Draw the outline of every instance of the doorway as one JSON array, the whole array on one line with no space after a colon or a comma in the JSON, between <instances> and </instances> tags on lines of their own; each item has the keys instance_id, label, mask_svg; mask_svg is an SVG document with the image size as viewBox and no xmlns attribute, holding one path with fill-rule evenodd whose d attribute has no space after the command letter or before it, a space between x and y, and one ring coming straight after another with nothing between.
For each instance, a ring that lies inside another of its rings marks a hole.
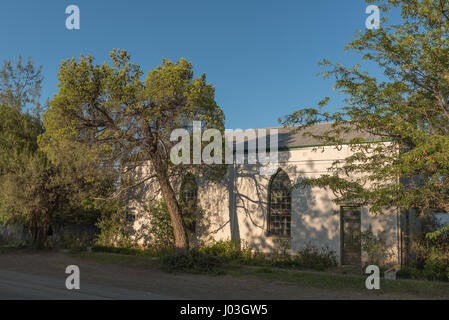
<instances>
[{"instance_id":1,"label":"doorway","mask_svg":"<svg viewBox=\"0 0 449 320\"><path fill-rule=\"evenodd\" d=\"M341 207L340 213L341 239L341 264L344 265L357 266L361 266L361 207Z\"/></svg>"}]
</instances>

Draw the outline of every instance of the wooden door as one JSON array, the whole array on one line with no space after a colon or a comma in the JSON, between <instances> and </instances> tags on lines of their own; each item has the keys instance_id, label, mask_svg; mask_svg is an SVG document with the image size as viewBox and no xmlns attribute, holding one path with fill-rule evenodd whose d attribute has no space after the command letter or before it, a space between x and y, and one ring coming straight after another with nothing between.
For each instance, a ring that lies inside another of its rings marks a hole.
<instances>
[{"instance_id":1,"label":"wooden door","mask_svg":"<svg viewBox=\"0 0 449 320\"><path fill-rule=\"evenodd\" d=\"M341 264L346 265L361 266L361 207L341 207Z\"/></svg>"}]
</instances>

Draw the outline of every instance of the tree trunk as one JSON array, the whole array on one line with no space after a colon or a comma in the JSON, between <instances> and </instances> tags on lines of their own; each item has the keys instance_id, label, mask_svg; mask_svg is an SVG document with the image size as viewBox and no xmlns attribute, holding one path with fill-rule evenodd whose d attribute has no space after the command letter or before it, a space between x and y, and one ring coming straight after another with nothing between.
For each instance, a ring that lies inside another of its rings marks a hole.
<instances>
[{"instance_id":1,"label":"tree trunk","mask_svg":"<svg viewBox=\"0 0 449 320\"><path fill-rule=\"evenodd\" d=\"M46 241L48 237L48 232L50 227L50 223L51 219L48 215L44 215L32 214L32 217L30 225L32 236L32 245L35 249L39 249L43 248ZM41 218L39 222L39 217L41 217Z\"/></svg>"},{"instance_id":2,"label":"tree trunk","mask_svg":"<svg viewBox=\"0 0 449 320\"><path fill-rule=\"evenodd\" d=\"M50 219L46 218L44 218L42 222L41 236L39 242L40 240L39 246L43 248L48 237L48 233L50 225Z\"/></svg>"},{"instance_id":3,"label":"tree trunk","mask_svg":"<svg viewBox=\"0 0 449 320\"><path fill-rule=\"evenodd\" d=\"M38 239L38 227L37 218L32 214L30 226L31 230L32 242L32 246L35 247Z\"/></svg>"},{"instance_id":4,"label":"tree trunk","mask_svg":"<svg viewBox=\"0 0 449 320\"><path fill-rule=\"evenodd\" d=\"M152 158L152 162L161 190L163 196L167 206L168 211L170 215L171 221L173 228L175 240L175 246L177 252L184 252L189 250L189 243L185 225L183 220L181 211L177 200L176 195L170 183L168 176L167 171L158 155L154 154Z\"/></svg>"}]
</instances>

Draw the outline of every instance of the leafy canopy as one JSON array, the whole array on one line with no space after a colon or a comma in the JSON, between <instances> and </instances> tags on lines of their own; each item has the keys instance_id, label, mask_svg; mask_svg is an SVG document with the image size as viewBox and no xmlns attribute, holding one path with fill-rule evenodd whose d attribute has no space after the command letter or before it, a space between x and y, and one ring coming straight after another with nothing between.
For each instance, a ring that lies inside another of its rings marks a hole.
<instances>
[{"instance_id":1,"label":"leafy canopy","mask_svg":"<svg viewBox=\"0 0 449 320\"><path fill-rule=\"evenodd\" d=\"M355 39L346 48L361 53L363 59L375 63L383 72L383 78L379 79L362 70L361 65L347 67L324 60L321 64L326 68L325 77L335 76L335 88L346 96L345 105L339 112L334 113L322 111L330 99L325 97L319 104L319 108L308 108L300 110L282 119L284 125L298 124L307 132L307 127L320 122L334 122L332 129L318 137L323 143L339 146L347 142L354 152L343 161L335 161L328 174L316 179L305 180L306 184L333 189L339 203L349 202L372 206L373 210L379 212L384 207L415 208L420 212L449 211L449 0L367 0L379 6L387 16L393 7L401 8L402 22L397 25L386 26L387 18L383 20L380 29L360 32ZM350 131L369 132L387 143L362 143L361 139L344 140L345 134Z\"/></svg>"},{"instance_id":2,"label":"leafy canopy","mask_svg":"<svg viewBox=\"0 0 449 320\"><path fill-rule=\"evenodd\" d=\"M46 130L39 143L53 161L60 159L77 167L86 167L90 164L97 164L106 175L116 182L109 198L119 199L125 191L144 186L152 181L156 182L167 204L174 230L176 247L188 249L188 242L179 206L172 182L187 171L205 171L205 176L210 177L222 168L182 165L173 165L170 160L170 151L175 142L169 140L174 129L188 129L191 133L193 121L201 121L204 127L224 130L224 115L214 100L215 88L207 83L205 74L194 79L192 65L184 58L175 63L165 60L156 68L148 72L146 78L142 79L143 73L139 66L131 63L129 54L123 50L113 50L110 54L112 64L96 65L92 56L81 56L79 60L71 59L62 62L59 73L59 92L50 103L44 122ZM152 168L147 170L149 162Z\"/></svg>"}]
</instances>

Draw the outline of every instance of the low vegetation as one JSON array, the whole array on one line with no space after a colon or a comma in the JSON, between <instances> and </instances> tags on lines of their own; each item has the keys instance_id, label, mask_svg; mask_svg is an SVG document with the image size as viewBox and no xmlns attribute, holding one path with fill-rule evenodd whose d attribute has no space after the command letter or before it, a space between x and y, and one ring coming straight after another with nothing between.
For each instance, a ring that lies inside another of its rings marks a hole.
<instances>
[{"instance_id":1,"label":"low vegetation","mask_svg":"<svg viewBox=\"0 0 449 320\"><path fill-rule=\"evenodd\" d=\"M380 290L367 291L365 284L366 277L361 270L351 270L336 267L327 270L326 272L280 268L270 265L248 265L224 263L216 256L201 254L195 250L186 255L172 254L158 255L150 251L137 252L132 250L125 254L98 252L76 252L71 254L75 257L101 263L109 263L126 266L145 268L159 268L165 271L184 272L217 276L223 275L246 278L252 277L268 281L274 281L297 286L303 288L312 288L334 290L344 293L370 293L377 296L396 294L404 297L449 299L449 284L441 282L430 281L400 280L396 281L381 279Z\"/></svg>"},{"instance_id":2,"label":"low vegetation","mask_svg":"<svg viewBox=\"0 0 449 320\"><path fill-rule=\"evenodd\" d=\"M143 250L136 248L124 248L96 246L92 250L96 252L105 252L139 256L151 256L160 258L161 264L164 269L168 271L178 271L215 273L224 265L245 265L250 266L273 267L287 269L308 270L324 271L337 266L337 258L336 253L326 248L316 248L312 246L307 246L293 254L285 250L274 250L274 252L269 254L254 251L251 247L246 244L240 244L229 241L216 241L208 245L193 249L189 251L181 253L176 253L174 249L160 248L155 247Z\"/></svg>"},{"instance_id":3,"label":"low vegetation","mask_svg":"<svg viewBox=\"0 0 449 320\"><path fill-rule=\"evenodd\" d=\"M415 258L408 266L402 268L398 273L398 277L405 279L421 279L442 281L449 282L449 231L439 232L437 236L430 236L434 233L420 234L414 235L412 241L412 246L411 250ZM436 230L443 230L436 220L431 220L428 224L429 231Z\"/></svg>"}]
</instances>

